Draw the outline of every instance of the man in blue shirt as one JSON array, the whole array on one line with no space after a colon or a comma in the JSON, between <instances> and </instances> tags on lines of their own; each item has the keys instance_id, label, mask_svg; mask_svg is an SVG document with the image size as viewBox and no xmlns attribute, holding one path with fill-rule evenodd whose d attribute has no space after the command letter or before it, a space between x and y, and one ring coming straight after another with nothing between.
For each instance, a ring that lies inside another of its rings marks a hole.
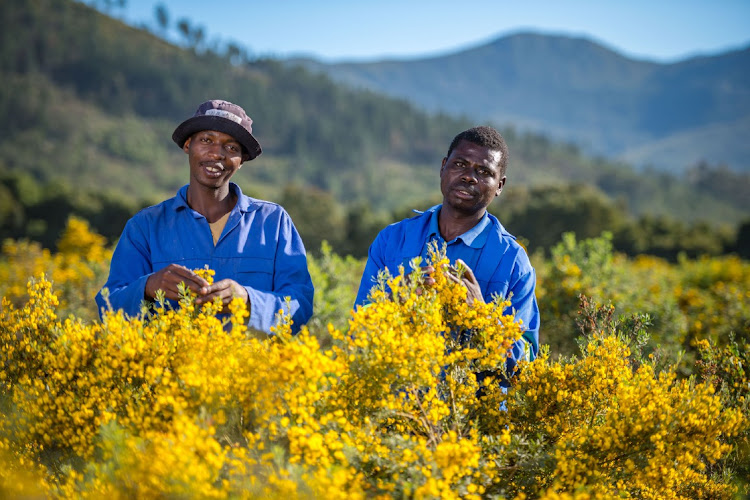
<instances>
[{"instance_id":1,"label":"man in blue shirt","mask_svg":"<svg viewBox=\"0 0 750 500\"><path fill-rule=\"evenodd\" d=\"M379 271L386 269L394 276L402 264L408 271L410 261L417 256L427 257L428 243L435 239L440 246L447 242L447 255L452 264L461 261L467 269L461 280L467 290L467 301L490 301L495 294L509 299L516 318L522 320L526 330L521 340L514 344L509 361L509 369L520 359L533 359L538 355L539 312L535 295L536 275L525 251L504 228L497 219L486 210L491 201L500 194L506 181L505 173L508 159L508 148L502 136L492 127L476 127L460 133L454 138L442 163L440 174L443 202L416 216L390 225L380 232L370 247L367 261L354 307L366 304L369 291L375 283ZM429 276L436 271L431 265L421 268L426 275L425 284L429 287L435 280ZM448 278L458 282L457 277L448 272Z\"/></svg>"},{"instance_id":2,"label":"man in blue shirt","mask_svg":"<svg viewBox=\"0 0 750 500\"><path fill-rule=\"evenodd\" d=\"M261 147L252 134L252 121L240 106L219 99L202 103L194 115L179 125L173 133L172 140L188 154L190 170L189 184L181 188L175 197L141 211L128 221L113 254L108 281L95 299L100 312L109 305L130 315L138 315L143 301L153 301L159 289L173 305L177 305L179 284L183 283L197 295L196 303L201 304L219 298L225 306L224 315L233 296L246 299L250 313L248 326L268 333L275 323L278 311L284 309L291 313L295 332L311 318L314 289L307 267L306 253L301 239L287 212L277 204L248 197L230 180L243 164L261 154ZM207 267L215 271L213 285L193 271Z\"/></svg>"}]
</instances>

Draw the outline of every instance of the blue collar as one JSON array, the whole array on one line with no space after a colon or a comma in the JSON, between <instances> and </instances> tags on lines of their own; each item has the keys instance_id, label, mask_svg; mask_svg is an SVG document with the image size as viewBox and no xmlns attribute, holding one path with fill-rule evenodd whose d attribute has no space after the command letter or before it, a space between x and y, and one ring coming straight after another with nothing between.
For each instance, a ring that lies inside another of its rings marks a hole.
<instances>
[{"instance_id":1,"label":"blue collar","mask_svg":"<svg viewBox=\"0 0 750 500\"><path fill-rule=\"evenodd\" d=\"M236 209L244 213L251 211L251 204L253 200L248 197L244 196L240 188L237 184L230 182L229 185L230 191L237 196L237 202L233 211ZM175 198L175 203L173 207L175 211L182 209L188 209L190 208L187 201L187 193L189 184L180 188Z\"/></svg>"},{"instance_id":2,"label":"blue collar","mask_svg":"<svg viewBox=\"0 0 750 500\"><path fill-rule=\"evenodd\" d=\"M491 223L487 212L485 211L484 215L476 225L450 242L460 240L466 245L472 248L482 248L485 244L487 240L489 231L487 230ZM436 238L443 239L439 231L438 218L440 211L440 205L437 209L431 210L428 232L428 239Z\"/></svg>"}]
</instances>

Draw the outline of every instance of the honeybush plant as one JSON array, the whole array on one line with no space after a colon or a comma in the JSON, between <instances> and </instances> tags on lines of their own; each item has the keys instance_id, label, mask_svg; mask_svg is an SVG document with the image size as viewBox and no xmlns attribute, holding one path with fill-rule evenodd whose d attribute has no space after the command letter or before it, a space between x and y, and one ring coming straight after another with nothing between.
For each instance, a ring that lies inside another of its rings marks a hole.
<instances>
[{"instance_id":1,"label":"honeybush plant","mask_svg":"<svg viewBox=\"0 0 750 500\"><path fill-rule=\"evenodd\" d=\"M501 300L467 306L464 289L439 275L435 287L424 289L417 273L383 276L369 306L352 312L346 327L329 326L326 346L307 328L292 337L289 317L283 317L271 337L250 336L244 327L247 312L241 300L232 304L232 317L223 323L215 317L218 304L197 305L186 290L177 311L159 302L135 319L110 311L101 322L58 316L59 299L44 277L28 281L26 300L15 304L4 298L0 312L0 406L4 414L0 428L0 486L7 497L41 493L50 497L333 498L731 498L739 488L737 472L747 470L747 364L739 349L730 363L707 338L698 347L706 352L703 377L680 377L672 365L644 352L644 321L616 318L607 305L582 309L583 347L575 357L551 358L547 353L520 368L507 393L489 377L479 386L475 372L503 373L508 348L523 332ZM438 268L448 262L438 250L431 257Z\"/></svg>"}]
</instances>

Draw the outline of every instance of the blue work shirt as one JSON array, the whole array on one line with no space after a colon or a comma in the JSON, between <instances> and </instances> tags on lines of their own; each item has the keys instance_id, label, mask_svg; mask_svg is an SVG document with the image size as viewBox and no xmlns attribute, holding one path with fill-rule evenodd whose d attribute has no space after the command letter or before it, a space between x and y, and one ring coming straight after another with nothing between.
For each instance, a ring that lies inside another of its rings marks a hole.
<instances>
[{"instance_id":1,"label":"blue work shirt","mask_svg":"<svg viewBox=\"0 0 750 500\"><path fill-rule=\"evenodd\" d=\"M230 189L236 195L237 201L228 218L222 233L215 246L208 221L203 215L190 208L187 202L187 185L181 188L176 196L157 205L143 209L128 221L112 257L109 277L103 288L109 289L109 302L114 310L122 309L126 314L133 316L139 313L143 301L146 282L151 274L173 263L179 264L193 270L207 267L215 271L214 281L230 278L244 286L248 293L251 314L247 326L267 332L275 324L277 312L281 309L287 310L285 297L291 298L289 311L294 321L293 331L297 331L312 315L314 289L307 266L306 253L300 237L287 212L277 204L245 196L236 184L230 182ZM100 315L106 303L101 291L95 296ZM169 301L176 307L176 301Z\"/></svg>"},{"instance_id":2,"label":"blue work shirt","mask_svg":"<svg viewBox=\"0 0 750 500\"><path fill-rule=\"evenodd\" d=\"M517 341L511 349L511 359L515 361L523 359L535 359L538 353L540 316L535 293L536 277L535 272L524 249L493 215L486 213L472 229L447 242L447 256L453 265L457 259L463 260L472 270L480 286L484 300L489 303L495 294L509 300L516 319L521 319L526 329L521 340ZM428 242L435 240L441 248L444 241L438 227L438 216L442 205L436 205L420 215L389 225L379 233L369 249L367 261L355 303L355 307L366 303L369 292L376 283L379 271L386 268L391 275L398 275L401 264L409 273L411 260L417 256L428 257Z\"/></svg>"}]
</instances>

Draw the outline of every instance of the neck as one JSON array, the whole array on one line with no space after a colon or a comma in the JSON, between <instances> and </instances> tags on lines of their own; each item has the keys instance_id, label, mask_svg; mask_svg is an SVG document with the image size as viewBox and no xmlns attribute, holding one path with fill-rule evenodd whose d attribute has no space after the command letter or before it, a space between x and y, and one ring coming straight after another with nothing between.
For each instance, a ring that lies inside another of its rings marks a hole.
<instances>
[{"instance_id":1,"label":"neck","mask_svg":"<svg viewBox=\"0 0 750 500\"><path fill-rule=\"evenodd\" d=\"M194 210L206 217L209 223L213 223L232 210L236 202L236 198L230 189L228 184L216 189L212 189L191 183L188 188L187 193L187 204Z\"/></svg>"},{"instance_id":2,"label":"neck","mask_svg":"<svg viewBox=\"0 0 750 500\"><path fill-rule=\"evenodd\" d=\"M456 211L444 203L440 211L438 218L438 226L442 237L447 241L449 241L471 229L479 223L487 209L483 209L471 214L467 214Z\"/></svg>"}]
</instances>

